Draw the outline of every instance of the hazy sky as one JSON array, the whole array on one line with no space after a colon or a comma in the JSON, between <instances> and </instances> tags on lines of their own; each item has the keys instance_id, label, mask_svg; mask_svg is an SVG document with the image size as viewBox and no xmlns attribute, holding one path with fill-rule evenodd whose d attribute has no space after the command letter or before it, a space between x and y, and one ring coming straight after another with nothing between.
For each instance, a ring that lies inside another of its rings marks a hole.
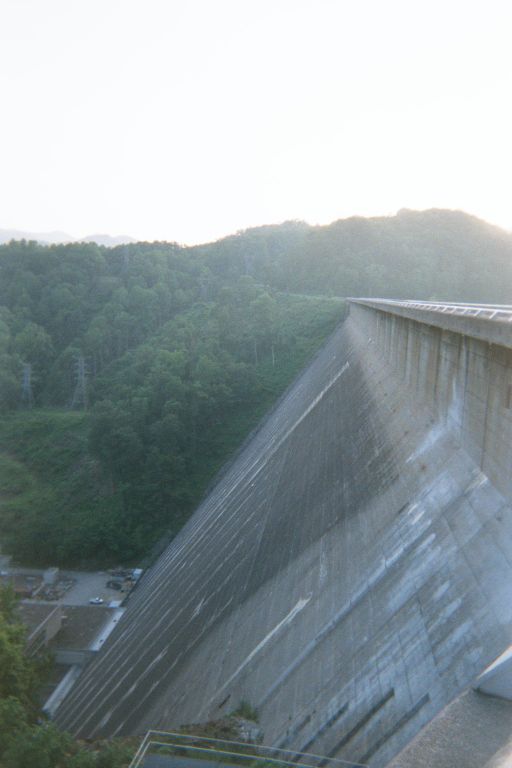
<instances>
[{"instance_id":1,"label":"hazy sky","mask_svg":"<svg viewBox=\"0 0 512 768\"><path fill-rule=\"evenodd\" d=\"M512 2L506 0L261 0L0 0L0 227L40 231L60 228L78 237L93 232L125 233L143 239L169 239L189 243L212 239L248 226L297 218L318 224L354 214L370 215L395 213L398 208L450 207L463 209L506 227L512 227Z\"/></svg>"}]
</instances>

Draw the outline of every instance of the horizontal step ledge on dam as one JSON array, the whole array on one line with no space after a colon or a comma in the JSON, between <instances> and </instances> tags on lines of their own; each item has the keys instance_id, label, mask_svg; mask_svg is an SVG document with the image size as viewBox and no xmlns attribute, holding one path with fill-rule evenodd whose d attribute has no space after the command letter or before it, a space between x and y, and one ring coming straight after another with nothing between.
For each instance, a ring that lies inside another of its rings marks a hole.
<instances>
[{"instance_id":1,"label":"horizontal step ledge on dam","mask_svg":"<svg viewBox=\"0 0 512 768\"><path fill-rule=\"evenodd\" d=\"M424 323L457 333L483 340L490 343L512 348L512 306L506 305L430 302L411 300L398 300L371 298L351 298L347 299L350 304L360 305L386 313L398 315L419 322Z\"/></svg>"}]
</instances>

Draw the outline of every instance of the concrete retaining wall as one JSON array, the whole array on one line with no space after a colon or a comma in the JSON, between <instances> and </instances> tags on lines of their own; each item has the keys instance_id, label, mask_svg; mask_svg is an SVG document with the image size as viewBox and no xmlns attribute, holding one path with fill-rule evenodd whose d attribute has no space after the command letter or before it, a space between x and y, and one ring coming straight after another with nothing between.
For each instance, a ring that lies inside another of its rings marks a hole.
<instances>
[{"instance_id":1,"label":"concrete retaining wall","mask_svg":"<svg viewBox=\"0 0 512 768\"><path fill-rule=\"evenodd\" d=\"M54 654L56 663L64 665L77 666L83 667L89 663L94 657L96 653L95 651L87 650L75 650L57 649Z\"/></svg>"},{"instance_id":2,"label":"concrete retaining wall","mask_svg":"<svg viewBox=\"0 0 512 768\"><path fill-rule=\"evenodd\" d=\"M258 708L265 742L382 767L509 645L512 638L512 509L510 505L510 418L509 409L510 353L507 349L392 312L357 306L231 465L185 527L142 581L121 620L57 711L57 723L79 735L96 737L140 733L150 728L176 729L177 725L215 719L235 709L243 699Z\"/></svg>"},{"instance_id":3,"label":"concrete retaining wall","mask_svg":"<svg viewBox=\"0 0 512 768\"><path fill-rule=\"evenodd\" d=\"M398 378L405 383L414 399L427 404L432 409L437 421L446 423L456 438L498 489L508 498L512 498L512 348L468 335L476 322L482 335L482 322L465 318L462 326L467 333L456 333L422 321L424 313L415 311L415 320L387 308L383 311L374 306L365 306L359 303L351 305L351 315L359 327L364 330L379 353L389 362ZM506 327L509 343L512 343L512 328Z\"/></svg>"}]
</instances>

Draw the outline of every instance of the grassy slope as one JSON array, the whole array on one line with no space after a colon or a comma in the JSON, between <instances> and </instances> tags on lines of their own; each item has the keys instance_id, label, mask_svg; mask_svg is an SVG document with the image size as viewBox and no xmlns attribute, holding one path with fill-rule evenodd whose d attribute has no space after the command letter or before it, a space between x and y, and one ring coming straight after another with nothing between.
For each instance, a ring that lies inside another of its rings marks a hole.
<instances>
[{"instance_id":1,"label":"grassy slope","mask_svg":"<svg viewBox=\"0 0 512 768\"><path fill-rule=\"evenodd\" d=\"M25 550L39 549L44 552L44 542L49 536L68 543L74 539L75 521L83 518L102 501L106 501L110 494L108 485L97 463L90 458L87 449L87 414L65 410L35 410L16 412L0 419L0 519L3 550L10 551L11 532L16 530L17 556L23 560ZM78 537L74 545L77 561L81 560L81 546ZM54 562L61 562L58 543L54 550ZM62 529L62 537L56 536L54 531Z\"/></svg>"}]
</instances>

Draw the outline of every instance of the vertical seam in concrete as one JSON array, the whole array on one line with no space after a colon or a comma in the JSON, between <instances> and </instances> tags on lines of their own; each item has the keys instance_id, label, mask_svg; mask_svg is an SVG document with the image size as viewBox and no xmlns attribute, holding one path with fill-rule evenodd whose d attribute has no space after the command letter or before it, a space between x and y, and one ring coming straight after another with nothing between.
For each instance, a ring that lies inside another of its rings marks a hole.
<instances>
[{"instance_id":1,"label":"vertical seam in concrete","mask_svg":"<svg viewBox=\"0 0 512 768\"><path fill-rule=\"evenodd\" d=\"M484 472L484 459L486 451L487 434L488 416L490 396L490 391L491 387L490 382L490 372L489 367L487 367L486 372L486 393L485 410L483 426L483 430L481 452L481 456L479 462L480 467ZM488 361L488 366L492 364Z\"/></svg>"},{"instance_id":2,"label":"vertical seam in concrete","mask_svg":"<svg viewBox=\"0 0 512 768\"><path fill-rule=\"evenodd\" d=\"M437 331L436 336L436 356L435 365L434 388L432 401L434 406L434 410L436 410L436 406L438 394L438 390L439 374L441 354L442 344L442 330L433 329Z\"/></svg>"},{"instance_id":3,"label":"vertical seam in concrete","mask_svg":"<svg viewBox=\"0 0 512 768\"><path fill-rule=\"evenodd\" d=\"M465 447L466 443L464 436L465 429L466 407L466 403L468 390L469 362L470 351L468 349L469 340L467 336L461 336L460 341L459 357L463 356L463 368L462 372L463 378L462 403L461 413L460 436L460 444ZM461 366L461 362L459 359L459 369Z\"/></svg>"}]
</instances>

